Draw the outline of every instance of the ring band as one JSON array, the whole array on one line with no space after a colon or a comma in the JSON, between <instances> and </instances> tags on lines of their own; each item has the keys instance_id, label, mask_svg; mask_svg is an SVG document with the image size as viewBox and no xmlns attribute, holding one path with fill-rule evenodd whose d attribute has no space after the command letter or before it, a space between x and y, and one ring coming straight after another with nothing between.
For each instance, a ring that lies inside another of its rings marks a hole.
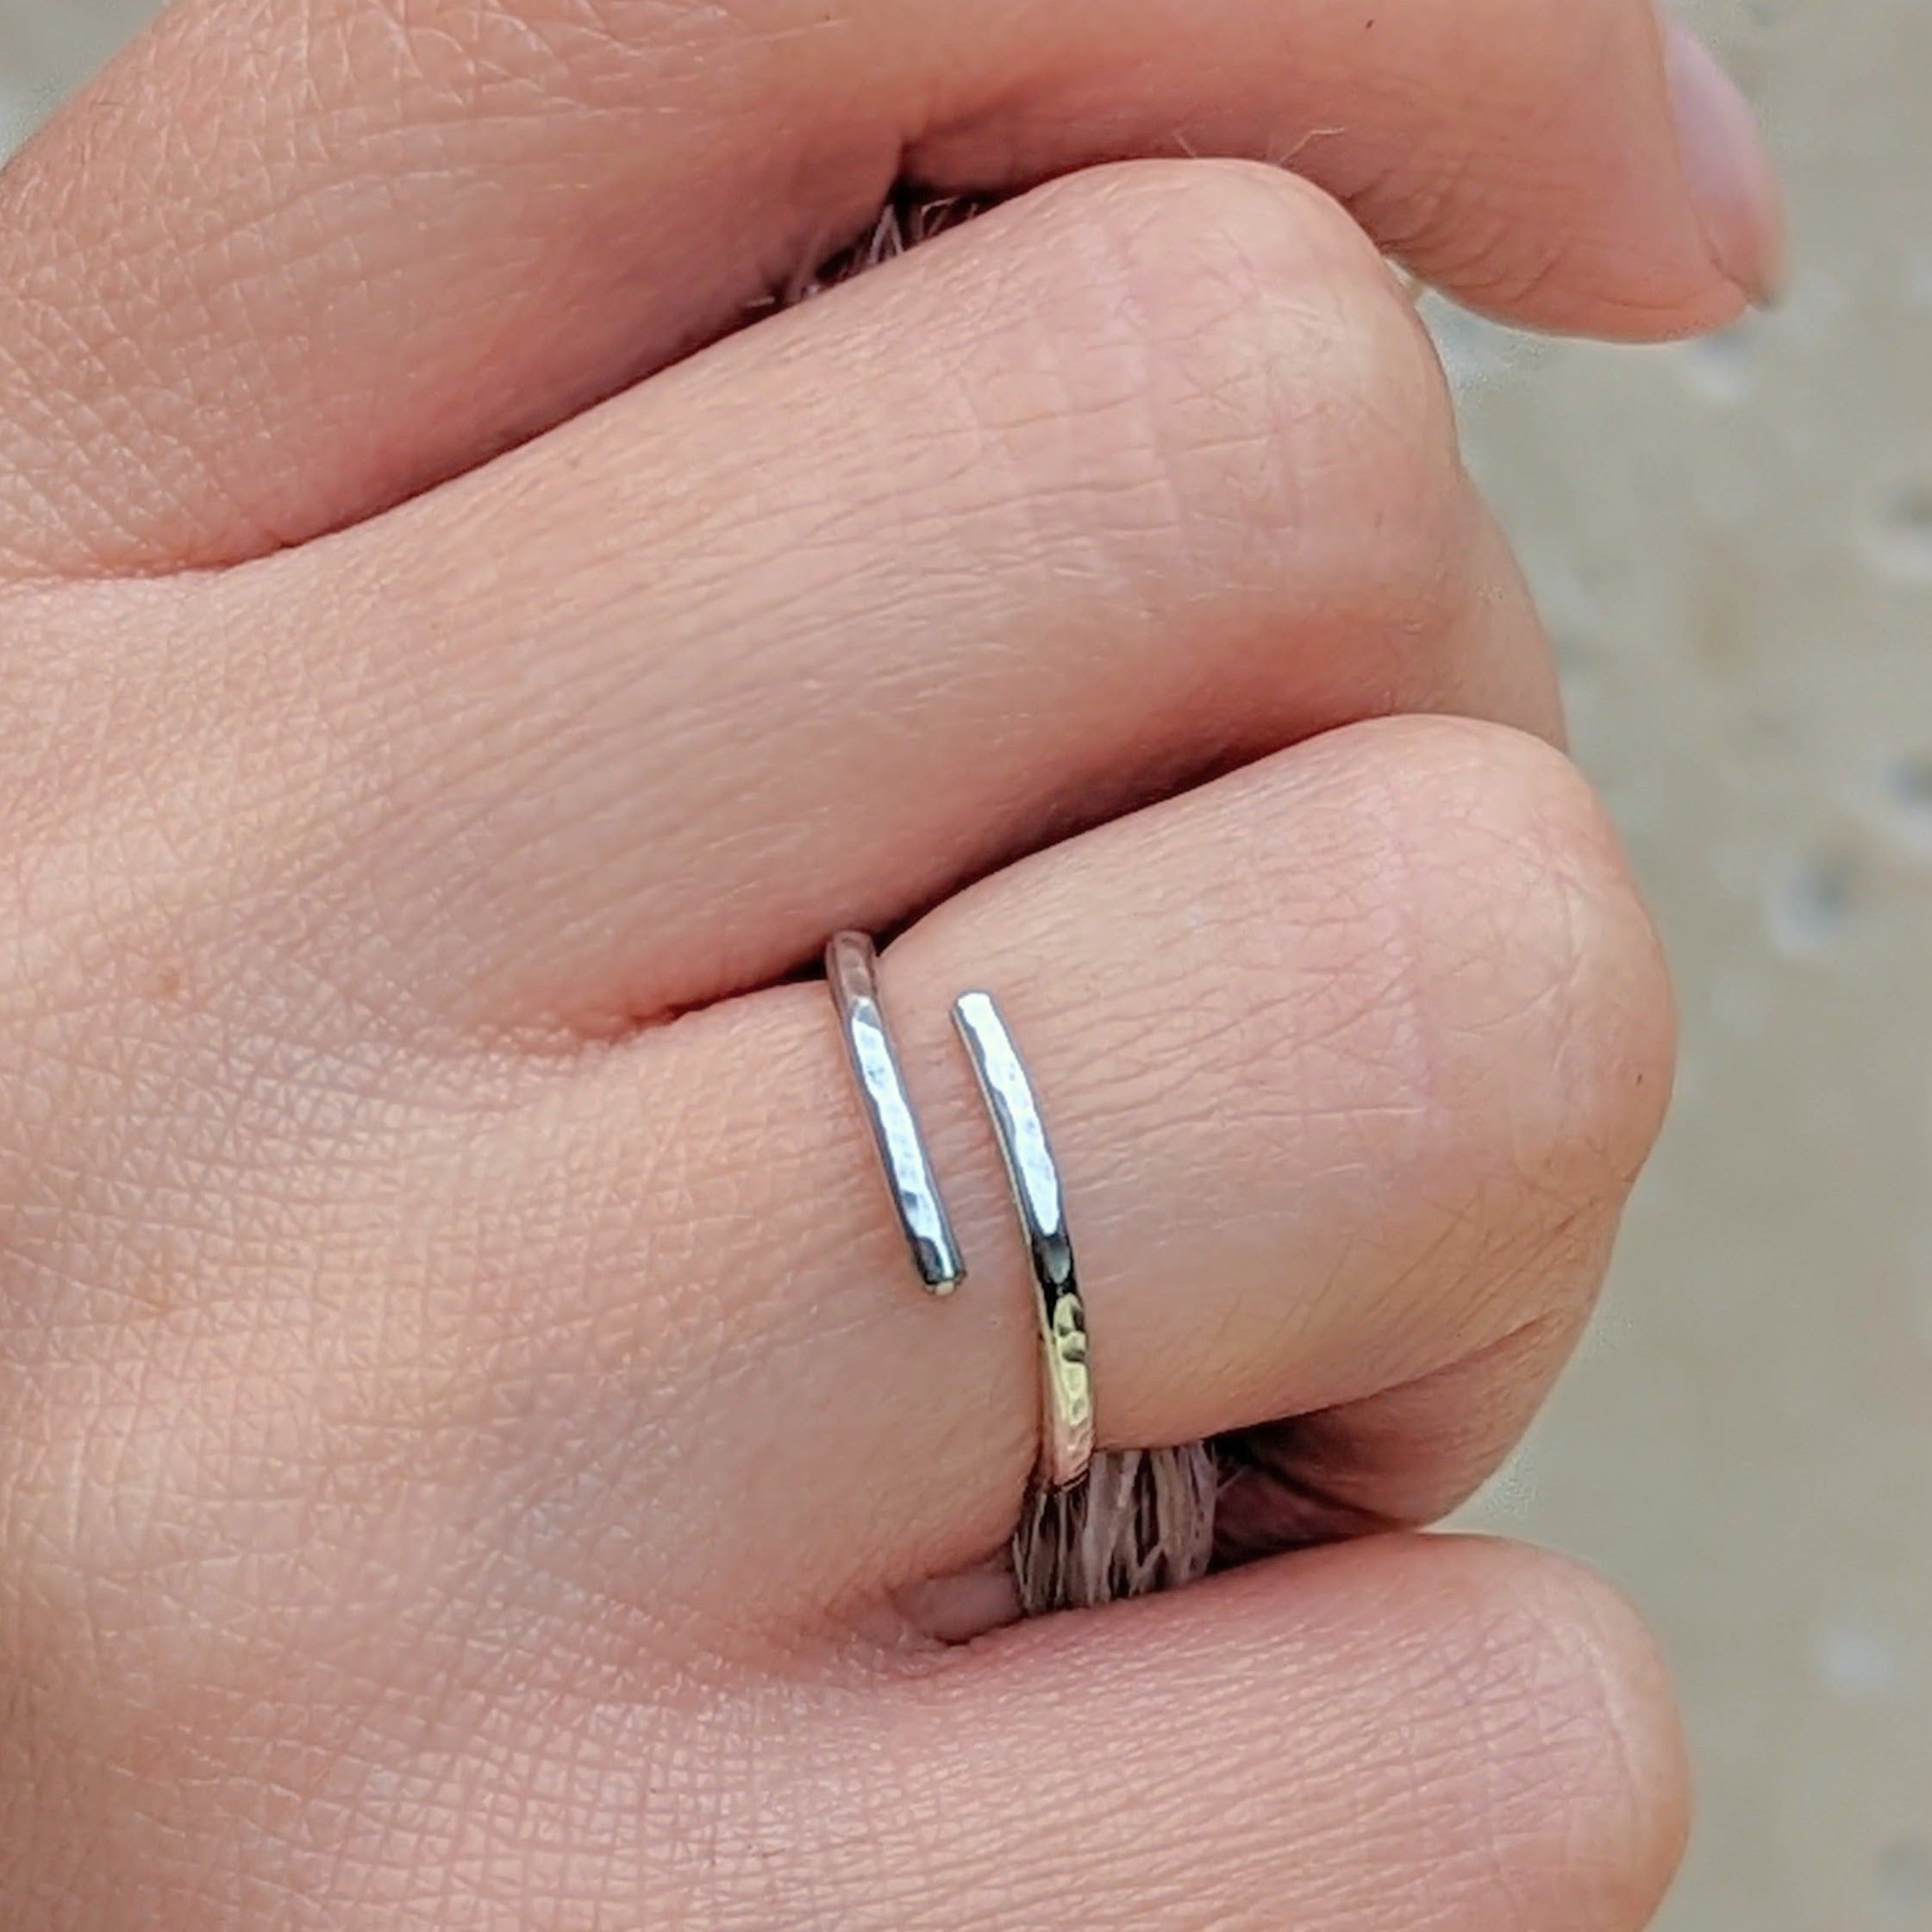
<instances>
[{"instance_id":1,"label":"ring band","mask_svg":"<svg viewBox=\"0 0 1932 1932\"><path fill-rule=\"evenodd\" d=\"M864 933L841 932L826 949L826 971L854 1081L912 1259L922 1285L935 1296L949 1295L965 1279L966 1269L941 1201L879 1002L874 945Z\"/></svg>"},{"instance_id":2,"label":"ring band","mask_svg":"<svg viewBox=\"0 0 1932 1932\"><path fill-rule=\"evenodd\" d=\"M1069 1489L1086 1477L1093 1458L1094 1407L1085 1316L1066 1220L1061 1181L1029 1079L1001 1014L991 995L975 991L960 996L953 1006L954 1022L966 1048L994 1127L1023 1231L1035 1289L1043 1353L1041 1450L1038 1481L1053 1492Z\"/></svg>"},{"instance_id":3,"label":"ring band","mask_svg":"<svg viewBox=\"0 0 1932 1932\"><path fill-rule=\"evenodd\" d=\"M976 991L956 1000L953 1016L991 1118L1024 1236L1041 1345L1040 1446L1032 1479L1010 1547L1022 1612L1034 1616L1174 1589L1204 1575L1212 1561L1217 1483L1216 1456L1207 1442L1096 1454L1094 1404L1086 1322L1060 1173L1030 1079L993 997ZM839 934L827 948L826 968L855 1084L920 1279L938 1296L950 1292L966 1276L879 1004L873 944L861 933Z\"/></svg>"}]
</instances>

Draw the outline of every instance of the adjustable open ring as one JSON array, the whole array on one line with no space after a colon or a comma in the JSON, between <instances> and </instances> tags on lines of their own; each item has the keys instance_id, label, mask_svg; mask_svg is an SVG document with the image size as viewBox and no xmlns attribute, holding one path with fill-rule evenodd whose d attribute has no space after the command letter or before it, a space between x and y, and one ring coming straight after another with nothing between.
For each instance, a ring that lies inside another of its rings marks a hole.
<instances>
[{"instance_id":1,"label":"adjustable open ring","mask_svg":"<svg viewBox=\"0 0 1932 1932\"><path fill-rule=\"evenodd\" d=\"M1094 1397L1086 1325L1061 1182L1033 1086L1012 1037L991 996L975 991L955 1001L953 1020L976 1073L1010 1184L1032 1275L1041 1348L1041 1429L1037 1465L1010 1547L1020 1603L1029 1616L1172 1589L1204 1573L1211 1560L1217 1471L1207 1443L1095 1453ZM873 946L862 934L843 933L828 947L827 972L861 1102L919 1277L935 1293L947 1293L965 1273L878 1002Z\"/></svg>"}]
</instances>

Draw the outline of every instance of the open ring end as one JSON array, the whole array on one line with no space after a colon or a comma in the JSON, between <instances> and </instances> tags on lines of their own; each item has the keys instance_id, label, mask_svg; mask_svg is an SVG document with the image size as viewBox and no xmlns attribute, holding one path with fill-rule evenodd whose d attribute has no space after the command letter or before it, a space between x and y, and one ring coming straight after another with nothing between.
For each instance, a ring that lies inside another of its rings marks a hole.
<instances>
[{"instance_id":1,"label":"open ring end","mask_svg":"<svg viewBox=\"0 0 1932 1932\"><path fill-rule=\"evenodd\" d=\"M941 1197L879 1002L875 949L869 937L856 931L835 935L826 950L826 971L855 1086L916 1272L923 1286L936 1297L950 1294L965 1279L965 1266Z\"/></svg>"},{"instance_id":2,"label":"open ring end","mask_svg":"<svg viewBox=\"0 0 1932 1932\"><path fill-rule=\"evenodd\" d=\"M1094 1402L1085 1316L1067 1223L1061 1182L1029 1078L1003 1016L991 995L977 991L961 995L953 1012L992 1121L1023 1232L1035 1285L1043 1354L1041 1443L1038 1481L1049 1491L1066 1490L1084 1480L1094 1458Z\"/></svg>"}]
</instances>

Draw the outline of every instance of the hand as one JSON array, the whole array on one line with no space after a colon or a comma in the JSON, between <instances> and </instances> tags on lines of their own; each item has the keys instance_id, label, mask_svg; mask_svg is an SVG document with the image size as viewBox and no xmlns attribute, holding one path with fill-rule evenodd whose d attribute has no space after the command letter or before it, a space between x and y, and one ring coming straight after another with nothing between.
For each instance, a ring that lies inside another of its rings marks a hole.
<instances>
[{"instance_id":1,"label":"hand","mask_svg":"<svg viewBox=\"0 0 1932 1932\"><path fill-rule=\"evenodd\" d=\"M1641 1631L1600 1585L1553 1559L1469 1541L1385 1535L1257 1562L1169 1597L943 1641L1003 1613L978 1572L1011 1525L1036 1447L1033 1318L995 1156L944 1015L968 984L1000 994L1052 1117L1088 1283L1103 1441L1135 1446L1271 1423L1229 1522L1265 1544L1425 1524L1491 1471L1535 1407L1581 1324L1669 1079L1668 994L1612 837L1563 757L1547 653L1516 575L1460 467L1444 386L1410 305L1358 224L1466 299L1532 323L1648 336L1722 324L1774 271L1773 194L1735 98L1635 1L817 0L748 9L601 0L188 0L0 183L0 487L5 1262L0 1310L0 1915L15 1932L1034 1931L1043 1926L1611 1932L1643 1923L1673 1864L1684 1803L1666 1693ZM843 1076L824 991L789 978L835 928L903 923L885 991L974 1279L943 1304L915 1288ZM896 178L999 193L1102 159L1180 151L1289 159L1319 187L1247 161L1132 159L1067 175L801 309L733 326L859 228Z\"/></svg>"}]
</instances>

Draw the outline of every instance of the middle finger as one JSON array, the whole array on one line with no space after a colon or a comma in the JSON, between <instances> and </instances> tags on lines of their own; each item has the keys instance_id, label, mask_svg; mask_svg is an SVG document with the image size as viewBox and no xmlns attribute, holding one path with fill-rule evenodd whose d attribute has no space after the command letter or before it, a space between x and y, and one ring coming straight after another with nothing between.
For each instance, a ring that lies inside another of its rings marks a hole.
<instances>
[{"instance_id":1,"label":"middle finger","mask_svg":"<svg viewBox=\"0 0 1932 1932\"><path fill-rule=\"evenodd\" d=\"M410 983L466 1023L597 1035L762 982L810 953L835 926L889 926L1021 850L1329 727L1376 714L1447 710L1557 735L1557 709L1541 632L1456 454L1451 409L1428 337L1380 259L1335 203L1286 175L1236 163L1141 163L1069 179L703 356L510 459L364 530L240 574L264 622L325 602L372 642L360 673L329 672L387 773L347 847L382 867Z\"/></svg>"},{"instance_id":2,"label":"middle finger","mask_svg":"<svg viewBox=\"0 0 1932 1932\"><path fill-rule=\"evenodd\" d=\"M449 1366L437 1414L482 1419L504 1458L516 1519L566 1572L628 1601L648 1576L737 1631L818 1616L977 1563L1010 1532L1041 1429L1035 1297L995 1151L947 1009L962 989L992 989L1009 1015L1054 1136L1086 1291L1099 1444L1131 1448L1296 1419L1232 1526L1244 1547L1436 1515L1485 1474L1535 1408L1591 1301L1624 1192L1654 1135L1670 1065L1669 1004L1653 939L1609 832L1572 766L1522 734L1452 721L1405 719L1341 730L1009 867L923 919L883 957L884 993L970 1278L941 1303L921 1292L851 1094L823 986L771 987L603 1051L547 1065L500 1129L465 1146L447 1224L466 1289L433 1358ZM1334 1509L1285 1521L1293 1495Z\"/></svg>"}]
</instances>

